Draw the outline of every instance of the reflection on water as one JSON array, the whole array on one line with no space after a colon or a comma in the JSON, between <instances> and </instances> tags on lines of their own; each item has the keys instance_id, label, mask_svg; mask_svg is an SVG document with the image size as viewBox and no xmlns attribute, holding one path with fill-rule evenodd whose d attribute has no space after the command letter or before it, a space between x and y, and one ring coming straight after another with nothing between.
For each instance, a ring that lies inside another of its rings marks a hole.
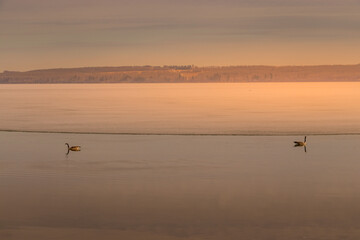
<instances>
[{"instance_id":1,"label":"reflection on water","mask_svg":"<svg viewBox=\"0 0 360 240\"><path fill-rule=\"evenodd\" d=\"M311 136L311 151L304 155L302 149L293 147L293 140L302 137L286 136L281 137L209 136L140 136L8 133L1 132L0 137L0 239L193 239L275 239L279 240L298 239L360 239L360 185L359 136ZM81 153L64 156L64 142L73 142L82 146Z\"/></svg>"},{"instance_id":2,"label":"reflection on water","mask_svg":"<svg viewBox=\"0 0 360 240\"><path fill-rule=\"evenodd\" d=\"M147 133L169 133L192 134L204 133L219 134L282 134L294 133L298 134L315 133L360 133L360 83L252 83L206 84L188 84L92 84L16 85L0 85L0 129L23 130L38 130L66 132Z\"/></svg>"},{"instance_id":3,"label":"reflection on water","mask_svg":"<svg viewBox=\"0 0 360 240\"><path fill-rule=\"evenodd\" d=\"M307 147L306 146L294 145L294 147L300 147L304 149L304 152L307 152Z\"/></svg>"}]
</instances>

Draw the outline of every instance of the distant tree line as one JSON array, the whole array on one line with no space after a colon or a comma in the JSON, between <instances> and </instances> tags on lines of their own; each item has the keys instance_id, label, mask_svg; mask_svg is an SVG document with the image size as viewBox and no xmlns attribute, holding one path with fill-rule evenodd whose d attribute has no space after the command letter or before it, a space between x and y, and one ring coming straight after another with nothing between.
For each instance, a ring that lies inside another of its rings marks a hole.
<instances>
[{"instance_id":1,"label":"distant tree line","mask_svg":"<svg viewBox=\"0 0 360 240\"><path fill-rule=\"evenodd\" d=\"M163 66L133 66L111 67L99 67L77 68L36 70L24 72L5 71L0 74L0 83L6 84L15 83L167 83L190 82L310 82L333 81L360 81L360 65L297 66L286 66L282 67L264 66L240 66L218 67L198 67L191 65L182 65L180 66L167 65Z\"/></svg>"}]
</instances>

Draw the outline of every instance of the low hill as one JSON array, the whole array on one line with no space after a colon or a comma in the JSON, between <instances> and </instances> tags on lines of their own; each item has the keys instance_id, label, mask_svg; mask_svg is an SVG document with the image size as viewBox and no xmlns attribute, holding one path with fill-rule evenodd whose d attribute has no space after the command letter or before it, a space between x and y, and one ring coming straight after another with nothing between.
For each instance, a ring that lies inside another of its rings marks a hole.
<instances>
[{"instance_id":1,"label":"low hill","mask_svg":"<svg viewBox=\"0 0 360 240\"><path fill-rule=\"evenodd\" d=\"M54 69L36 70L23 72L5 71L0 74L0 83L5 84L28 83L170 83L193 82L324 82L347 81L360 81L360 64L358 65L333 65L311 66L283 66L279 67L271 66L238 66L216 67L198 67L189 65L183 66L133 66L111 67L98 67L76 68Z\"/></svg>"}]
</instances>

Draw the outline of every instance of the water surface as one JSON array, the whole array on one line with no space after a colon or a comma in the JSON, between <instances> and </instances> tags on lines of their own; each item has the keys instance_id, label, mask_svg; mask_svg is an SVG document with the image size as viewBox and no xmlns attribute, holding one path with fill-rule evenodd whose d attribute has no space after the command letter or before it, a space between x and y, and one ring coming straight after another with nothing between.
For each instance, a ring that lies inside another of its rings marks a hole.
<instances>
[{"instance_id":1,"label":"water surface","mask_svg":"<svg viewBox=\"0 0 360 240\"><path fill-rule=\"evenodd\" d=\"M0 129L22 131L78 132L90 134L0 132L0 239L13 240L106 239L166 240L239 239L263 240L314 239L319 240L360 239L360 187L359 135L308 135L308 150L292 147L292 140L302 140L304 134L360 134L360 83L239 83L234 84L118 84L0 85ZM82 146L82 151L66 154L65 142ZM91 134L92 133L132 133L137 135ZM220 136L215 134L225 135L248 134L257 136ZM162 136L145 134L184 134ZM283 135L279 136L258 136L264 134ZM200 136L196 134L214 134L211 136ZM295 133L300 136L289 136Z\"/></svg>"},{"instance_id":2,"label":"water surface","mask_svg":"<svg viewBox=\"0 0 360 240\"><path fill-rule=\"evenodd\" d=\"M138 239L230 239L278 240L299 239L333 240L344 239L360 239L360 185L359 136L309 136L307 153L292 146L292 140L302 139L302 136L280 136L276 137L244 136L147 136L8 133L1 132L0 137L0 239L25 239L29 240L56 239ZM84 148L81 152L71 152L67 157L64 142L79 144Z\"/></svg>"},{"instance_id":3,"label":"water surface","mask_svg":"<svg viewBox=\"0 0 360 240\"><path fill-rule=\"evenodd\" d=\"M315 134L360 133L360 83L239 83L185 84L64 84L42 85L0 85L0 130L24 130L66 132L144 133L181 134Z\"/></svg>"}]
</instances>

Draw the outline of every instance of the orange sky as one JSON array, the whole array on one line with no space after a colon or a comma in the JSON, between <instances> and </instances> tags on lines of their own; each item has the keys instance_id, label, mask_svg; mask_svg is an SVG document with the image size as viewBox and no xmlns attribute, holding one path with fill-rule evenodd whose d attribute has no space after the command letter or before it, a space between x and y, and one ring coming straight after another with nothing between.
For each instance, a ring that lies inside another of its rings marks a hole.
<instances>
[{"instance_id":1,"label":"orange sky","mask_svg":"<svg viewBox=\"0 0 360 240\"><path fill-rule=\"evenodd\" d=\"M333 0L244 0L240 1L230 0L165 1L159 0L148 1L142 0L105 0L101 1L89 0L70 0L56 1L34 0L0 0L0 70L25 70L43 68L91 66L144 65L172 65L193 64L201 66L216 65L302 65L325 64L359 64L360 48L360 2L352 0L337 1Z\"/></svg>"}]
</instances>

